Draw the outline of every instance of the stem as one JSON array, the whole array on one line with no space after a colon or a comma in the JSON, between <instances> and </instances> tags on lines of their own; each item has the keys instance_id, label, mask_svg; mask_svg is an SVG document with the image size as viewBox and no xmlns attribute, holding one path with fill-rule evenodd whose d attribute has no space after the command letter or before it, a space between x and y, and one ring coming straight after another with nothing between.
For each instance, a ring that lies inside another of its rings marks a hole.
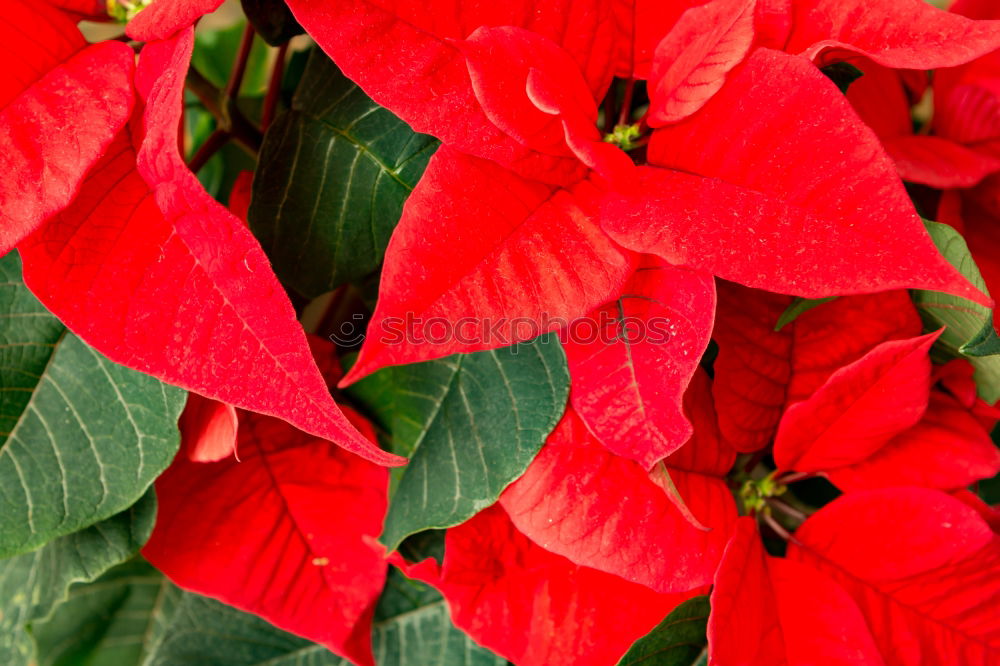
<instances>
[{"instance_id":1,"label":"stem","mask_svg":"<svg viewBox=\"0 0 1000 666\"><path fill-rule=\"evenodd\" d=\"M631 106L634 94L635 86L635 78L629 78L626 83L623 100L618 119L618 125L627 125L631 114Z\"/></svg>"},{"instance_id":2,"label":"stem","mask_svg":"<svg viewBox=\"0 0 1000 666\"><path fill-rule=\"evenodd\" d=\"M264 102L261 120L261 131L266 132L274 118L276 112L281 90L286 56L288 48L288 43L284 43L278 50L272 70L266 95Z\"/></svg>"},{"instance_id":3,"label":"stem","mask_svg":"<svg viewBox=\"0 0 1000 666\"><path fill-rule=\"evenodd\" d=\"M778 482L785 485L808 479L815 475L812 473L798 472L800 473L788 473L782 476L777 479Z\"/></svg>"},{"instance_id":4,"label":"stem","mask_svg":"<svg viewBox=\"0 0 1000 666\"><path fill-rule=\"evenodd\" d=\"M196 152L190 161L189 168L193 173L197 173L231 138L229 133L221 129L217 129L208 137Z\"/></svg>"},{"instance_id":5,"label":"stem","mask_svg":"<svg viewBox=\"0 0 1000 666\"><path fill-rule=\"evenodd\" d=\"M766 511L763 511L759 514L765 523L780 537L786 541L791 540L791 534L783 527Z\"/></svg>"},{"instance_id":6,"label":"stem","mask_svg":"<svg viewBox=\"0 0 1000 666\"><path fill-rule=\"evenodd\" d=\"M259 129L245 117L235 104L228 104L225 114L221 106L222 92L192 66L187 73L186 86L201 102L204 107L215 117L219 128L226 131L252 156L256 156L262 142L262 135Z\"/></svg>"},{"instance_id":7,"label":"stem","mask_svg":"<svg viewBox=\"0 0 1000 666\"><path fill-rule=\"evenodd\" d=\"M803 522L808 518L807 514L776 498L769 498L768 501L769 505L798 520Z\"/></svg>"},{"instance_id":8,"label":"stem","mask_svg":"<svg viewBox=\"0 0 1000 666\"><path fill-rule=\"evenodd\" d=\"M244 78L253 43L255 32L251 24L248 22L242 36L237 58L235 62L225 89L224 93L227 98L234 100L238 98L240 89Z\"/></svg>"},{"instance_id":9,"label":"stem","mask_svg":"<svg viewBox=\"0 0 1000 666\"><path fill-rule=\"evenodd\" d=\"M603 130L603 134L610 134L614 128L614 117L615 113L614 96L614 87L613 85L606 95L603 104L604 117Z\"/></svg>"}]
</instances>

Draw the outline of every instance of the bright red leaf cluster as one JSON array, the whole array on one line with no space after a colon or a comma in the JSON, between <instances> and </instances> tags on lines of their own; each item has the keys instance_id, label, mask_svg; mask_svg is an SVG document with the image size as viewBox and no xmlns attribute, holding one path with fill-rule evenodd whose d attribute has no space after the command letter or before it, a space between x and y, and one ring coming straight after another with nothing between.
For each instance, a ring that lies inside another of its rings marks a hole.
<instances>
[{"instance_id":1,"label":"bright red leaf cluster","mask_svg":"<svg viewBox=\"0 0 1000 666\"><path fill-rule=\"evenodd\" d=\"M9 65L0 76L0 141L6 168L0 187L0 252L18 249L27 286L65 325L109 359L189 390L178 459L156 483L160 514L144 555L179 585L244 609L360 664L372 664L371 625L390 564L443 593L455 625L479 643L521 666L613 664L685 599L709 594L708 664L1000 664L1000 517L967 489L1000 473L1000 453L990 437L1000 411L982 396L983 376L966 357L946 358L939 322L922 318L909 290L946 292L958 309L991 308L1000 291L1000 35L1000 10L985 1L959 0L949 13L918 0L510 0L496 3L389 0L287 0L287 7L324 52L376 102L442 143L409 198L386 250L378 297L358 359L344 376L336 347L306 334L261 245L245 223L250 180L242 178L228 210L212 198L185 163L178 140L196 20L221 1L157 0L130 20L126 39L86 44L75 21L100 14L103 2L7 0L0 35ZM406 461L379 447L375 427L337 391L383 368L493 349L583 320L663 324L663 340L617 334L562 341L572 382L566 412L526 471L469 521L445 527L443 559L410 560L378 543L390 501L389 469ZM919 213L946 223L963 235L987 288L939 252ZM464 336L438 340L425 322L462 322ZM402 345L380 334L410 318L415 327ZM919 102L933 96L933 115L921 118ZM813 499L819 478L830 497Z\"/></svg>"}]
</instances>

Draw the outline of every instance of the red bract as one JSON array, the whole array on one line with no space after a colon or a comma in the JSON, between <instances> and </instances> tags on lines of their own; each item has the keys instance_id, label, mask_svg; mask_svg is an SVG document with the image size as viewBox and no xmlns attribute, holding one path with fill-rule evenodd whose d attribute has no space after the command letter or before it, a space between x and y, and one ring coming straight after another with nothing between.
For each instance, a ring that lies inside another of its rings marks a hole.
<instances>
[{"instance_id":1,"label":"red bract","mask_svg":"<svg viewBox=\"0 0 1000 666\"><path fill-rule=\"evenodd\" d=\"M613 573L661 592L681 592L709 583L736 516L734 501L723 478L732 466L735 455L721 447L715 429L714 415L697 419L703 426L686 446L663 462L679 498L673 498L639 465L610 453L591 437L571 410L524 475L508 488L499 500L517 528L536 543L578 564ZM700 388L688 405L704 410L708 386L703 377L693 388ZM683 502L690 514L680 511L675 502ZM691 514L702 526L695 526L688 520Z\"/></svg>"},{"instance_id":2,"label":"red bract","mask_svg":"<svg viewBox=\"0 0 1000 666\"><path fill-rule=\"evenodd\" d=\"M169 38L189 27L200 17L217 9L225 0L153 0L152 4L141 11L129 22L126 32L133 40L150 42Z\"/></svg>"},{"instance_id":3,"label":"red bract","mask_svg":"<svg viewBox=\"0 0 1000 666\"><path fill-rule=\"evenodd\" d=\"M89 19L107 19L107 0L48 0L49 3L66 11L78 18Z\"/></svg>"},{"instance_id":4,"label":"red bract","mask_svg":"<svg viewBox=\"0 0 1000 666\"><path fill-rule=\"evenodd\" d=\"M178 424L188 458L195 462L216 462L237 453L238 416L234 406L200 396L195 393L189 393L186 405Z\"/></svg>"},{"instance_id":5,"label":"red bract","mask_svg":"<svg viewBox=\"0 0 1000 666\"><path fill-rule=\"evenodd\" d=\"M930 347L941 333L937 332L915 338L882 343L859 360L838 370L808 399L790 406L782 418L775 441L774 457L779 469L811 472L856 463L869 457L897 434L915 425L922 417L927 407L931 382L931 363L928 354Z\"/></svg>"},{"instance_id":6,"label":"red bract","mask_svg":"<svg viewBox=\"0 0 1000 666\"><path fill-rule=\"evenodd\" d=\"M103 155L117 132L125 125L131 112L133 96L131 82L135 56L126 44L108 42L88 46L71 19L43 3L12 0L4 5L4 20L0 27L0 45L6 65L0 77L0 167L7 176L0 186L0 255L5 254L51 215L67 206L76 194L88 169Z\"/></svg>"},{"instance_id":7,"label":"red bract","mask_svg":"<svg viewBox=\"0 0 1000 666\"><path fill-rule=\"evenodd\" d=\"M536 545L517 530L500 507L494 506L476 515L473 519L447 532L444 562L440 568L432 559L405 568L406 574L436 586L447 598L454 623L481 644L522 666L605 666L616 661L633 642L654 627L673 607L701 590L680 594L661 594L609 574L575 564Z\"/></svg>"},{"instance_id":8,"label":"red bract","mask_svg":"<svg viewBox=\"0 0 1000 666\"><path fill-rule=\"evenodd\" d=\"M145 46L135 82L145 107L91 173L75 203L20 245L26 283L43 302L79 335L111 359L223 402L280 418L380 463L398 464L402 459L382 451L361 435L341 415L313 361L300 324L261 247L243 223L212 199L185 165L177 149L177 128L180 119L182 86L194 39L190 28L174 40Z\"/></svg>"},{"instance_id":9,"label":"red bract","mask_svg":"<svg viewBox=\"0 0 1000 666\"><path fill-rule=\"evenodd\" d=\"M806 312L778 331L774 330L779 318L792 302L790 297L753 290L724 282L719 285L719 313L713 335L719 346L713 390L721 431L728 444L743 452L755 451L765 446L773 437L785 406L807 398L824 383L833 372L859 359L881 342L913 337L921 332L920 319L907 294L901 291L838 298Z\"/></svg>"},{"instance_id":10,"label":"red bract","mask_svg":"<svg viewBox=\"0 0 1000 666\"><path fill-rule=\"evenodd\" d=\"M158 514L156 529L142 553L180 586L255 613L283 628L314 640L359 664L372 664L370 633L374 605L385 579L384 549L375 542L386 512L387 471L273 418L241 412L237 460L231 456L214 463L192 462L194 442L185 440L181 454L157 482ZM372 429L358 415L351 417L374 440Z\"/></svg>"},{"instance_id":11,"label":"red bract","mask_svg":"<svg viewBox=\"0 0 1000 666\"><path fill-rule=\"evenodd\" d=\"M709 664L720 666L781 666L813 663L821 656L823 664L876 666L883 663L864 618L854 602L842 587L814 568L790 561L767 556L762 547L754 521L749 518L741 518L727 547L715 578L708 629Z\"/></svg>"},{"instance_id":12,"label":"red bract","mask_svg":"<svg viewBox=\"0 0 1000 666\"><path fill-rule=\"evenodd\" d=\"M676 450L691 436L692 428L683 414L682 397L708 342L714 308L714 284L710 276L672 266L649 256L624 286L621 299L590 314L571 328L573 334L564 345L574 386L570 398L574 409L593 435L614 454L633 459L647 469Z\"/></svg>"},{"instance_id":13,"label":"red bract","mask_svg":"<svg viewBox=\"0 0 1000 666\"><path fill-rule=\"evenodd\" d=\"M938 491L913 488L891 489L850 493L813 515L795 534L795 540L789 543L788 557L828 574L845 589L860 609L886 664L894 665L994 664L1000 657L1000 619L996 612L1000 589L1000 539L974 509Z\"/></svg>"}]
</instances>

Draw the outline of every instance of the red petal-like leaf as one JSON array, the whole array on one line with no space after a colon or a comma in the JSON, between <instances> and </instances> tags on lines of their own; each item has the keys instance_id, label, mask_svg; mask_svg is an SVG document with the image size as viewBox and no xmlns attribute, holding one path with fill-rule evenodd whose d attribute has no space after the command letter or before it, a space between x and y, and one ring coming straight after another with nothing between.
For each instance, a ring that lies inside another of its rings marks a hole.
<instances>
[{"instance_id":1,"label":"red petal-like leaf","mask_svg":"<svg viewBox=\"0 0 1000 666\"><path fill-rule=\"evenodd\" d=\"M48 0L48 3L62 9L77 18L82 19L107 19L107 0Z\"/></svg>"},{"instance_id":2,"label":"red petal-like leaf","mask_svg":"<svg viewBox=\"0 0 1000 666\"><path fill-rule=\"evenodd\" d=\"M291 0L287 3L301 24L350 79L357 81L374 100L397 114L417 131L432 134L458 150L508 166L529 177L559 184L571 183L584 172L576 159L539 154L491 123L474 94L465 56L453 40L463 40L481 26L514 26L529 30L553 41L570 54L588 81L594 98L601 98L610 80L615 33L608 3L601 0L550 0L541 4L533 0L515 0L488 4L453 2L407 3L390 0Z\"/></svg>"},{"instance_id":3,"label":"red petal-like leaf","mask_svg":"<svg viewBox=\"0 0 1000 666\"><path fill-rule=\"evenodd\" d=\"M728 73L746 57L754 38L754 13L756 0L714 0L706 4L688 10L657 46L650 75L650 106L648 114L648 125L655 127L679 121L700 109L708 99L721 88Z\"/></svg>"},{"instance_id":4,"label":"red petal-like leaf","mask_svg":"<svg viewBox=\"0 0 1000 666\"><path fill-rule=\"evenodd\" d=\"M615 663L634 641L648 632L679 603L701 592L697 589L683 594L658 594L645 587L593 569L577 565L536 545L516 529L501 507L494 505L460 526L448 529L444 559L440 573L432 559L407 568L407 575L424 580L440 589L448 601L454 623L481 644L522 666L604 666Z\"/></svg>"},{"instance_id":5,"label":"red petal-like leaf","mask_svg":"<svg viewBox=\"0 0 1000 666\"><path fill-rule=\"evenodd\" d=\"M792 9L793 27L784 50L812 58L829 48L846 48L866 56L879 63L893 68L926 70L959 65L1000 48L1000 24L990 21L974 21L938 9L923 0L796 0Z\"/></svg>"},{"instance_id":6,"label":"red petal-like leaf","mask_svg":"<svg viewBox=\"0 0 1000 666\"><path fill-rule=\"evenodd\" d=\"M670 457L664 462L683 502L708 532L691 524L667 493L635 462L613 455L590 435L573 411L569 411L526 472L501 495L500 502L517 528L538 544L581 565L605 571L661 592L682 592L709 583L736 516L735 505L727 485L721 478L732 466L733 454L714 454L707 469L698 465L675 467ZM700 446L718 448L718 442L705 438L697 441ZM682 463L702 462L687 454L683 454Z\"/></svg>"},{"instance_id":7,"label":"red petal-like leaf","mask_svg":"<svg viewBox=\"0 0 1000 666\"><path fill-rule=\"evenodd\" d=\"M180 120L182 87L193 42L191 30L174 41L151 44L144 48L136 83L147 102L145 120L146 135L137 149L124 133L94 170L73 205L21 244L26 283L43 303L82 338L113 360L227 404L280 417L300 428L382 464L398 464L401 459L377 448L352 427L340 412L314 362L300 324L261 247L246 227L207 194L179 156L176 129Z\"/></svg>"},{"instance_id":8,"label":"red petal-like leaf","mask_svg":"<svg viewBox=\"0 0 1000 666\"><path fill-rule=\"evenodd\" d=\"M720 666L783 666L813 663L821 654L823 664L876 666L883 663L858 607L842 588L826 576L808 566L765 556L754 521L744 516L738 523L715 577L708 628L709 664Z\"/></svg>"},{"instance_id":9,"label":"red petal-like leaf","mask_svg":"<svg viewBox=\"0 0 1000 666\"><path fill-rule=\"evenodd\" d=\"M1000 472L1000 451L991 439L989 432L968 409L964 407L953 397L941 391L933 391L931 395L927 410L920 422L895 437L873 454L853 464L826 470L825 475L842 490L846 491L908 485L950 490L967 486L979 480L991 478Z\"/></svg>"},{"instance_id":10,"label":"red petal-like leaf","mask_svg":"<svg viewBox=\"0 0 1000 666\"><path fill-rule=\"evenodd\" d=\"M371 664L370 623L386 574L384 550L375 542L387 509L388 471L275 419L243 412L240 416L239 446L240 462L232 458L213 463L194 463L183 452L157 481L158 511L156 528L142 553L178 585L257 614L278 626L318 642L360 664ZM355 423L375 435L359 416L353 414Z\"/></svg>"},{"instance_id":11,"label":"red petal-like leaf","mask_svg":"<svg viewBox=\"0 0 1000 666\"><path fill-rule=\"evenodd\" d=\"M135 40L148 42L166 39L191 26L202 16L216 10L225 0L155 0L152 4L141 11L130 21L126 29L128 36Z\"/></svg>"},{"instance_id":12,"label":"red petal-like leaf","mask_svg":"<svg viewBox=\"0 0 1000 666\"><path fill-rule=\"evenodd\" d=\"M634 460L647 469L677 449L691 436L692 428L683 414L682 398L709 340L715 308L715 288L712 276L671 266L654 257L647 257L624 287L620 298L573 325L565 349L572 379L571 401L577 413L597 439L615 454Z\"/></svg>"},{"instance_id":13,"label":"red petal-like leaf","mask_svg":"<svg viewBox=\"0 0 1000 666\"><path fill-rule=\"evenodd\" d=\"M238 417L235 408L231 405L207 398L191 392L179 421L179 427L185 450L189 459L195 462L217 462L237 452Z\"/></svg>"},{"instance_id":14,"label":"red petal-like leaf","mask_svg":"<svg viewBox=\"0 0 1000 666\"><path fill-rule=\"evenodd\" d=\"M1000 158L972 150L945 138L932 136L902 136L884 142L886 151L895 162L900 175L905 180L941 189L973 187L989 175L1000 170Z\"/></svg>"},{"instance_id":15,"label":"red petal-like leaf","mask_svg":"<svg viewBox=\"0 0 1000 666\"><path fill-rule=\"evenodd\" d=\"M66 207L76 194L87 171L95 164L131 115L133 96L131 83L135 56L125 43L108 42L87 46L73 21L59 11L44 4L12 0L3 5L4 19L0 26L0 53L5 64L0 77L0 170L7 175L0 184L0 255L5 254L51 215Z\"/></svg>"},{"instance_id":16,"label":"red petal-like leaf","mask_svg":"<svg viewBox=\"0 0 1000 666\"><path fill-rule=\"evenodd\" d=\"M595 186L583 181L572 192L529 181L489 161L473 158L443 145L431 160L421 181L410 196L387 249L378 302L359 359L342 383L349 383L384 366L432 359L455 353L503 347L560 327L616 296L635 266L634 258L607 237L578 203L578 194L590 198Z\"/></svg>"},{"instance_id":17,"label":"red petal-like leaf","mask_svg":"<svg viewBox=\"0 0 1000 666\"><path fill-rule=\"evenodd\" d=\"M774 459L780 469L813 472L856 463L864 460L884 446L896 435L918 423L927 409L931 380L930 348L941 331L915 338L882 343L859 360L838 370L808 399L790 406L782 418L775 441Z\"/></svg>"},{"instance_id":18,"label":"red petal-like leaf","mask_svg":"<svg viewBox=\"0 0 1000 666\"><path fill-rule=\"evenodd\" d=\"M633 77L647 80L654 57L655 49L662 39L671 29L688 9L704 4L705 0L673 0L666 2L659 0L612 0L611 5L618 36L617 43L615 70L618 76L625 78Z\"/></svg>"},{"instance_id":19,"label":"red petal-like leaf","mask_svg":"<svg viewBox=\"0 0 1000 666\"><path fill-rule=\"evenodd\" d=\"M836 370L857 360L878 344L890 340L910 338L921 333L921 321L906 291L895 291L839 298L807 311L778 331L773 330L779 318L791 303L790 298L725 282L719 282L719 307L713 336L720 348L714 365L715 379L713 389L721 430L727 443L744 453L759 450L772 439L785 407L793 402L806 399Z\"/></svg>"},{"instance_id":20,"label":"red petal-like leaf","mask_svg":"<svg viewBox=\"0 0 1000 666\"><path fill-rule=\"evenodd\" d=\"M974 509L939 491L912 487L848 493L812 516L796 533L788 548L788 557L819 569L834 578L857 603L887 664L902 666L949 666L954 664L989 665L1000 661L1000 615L996 612L1000 591L1000 539Z\"/></svg>"},{"instance_id":21,"label":"red petal-like leaf","mask_svg":"<svg viewBox=\"0 0 1000 666\"><path fill-rule=\"evenodd\" d=\"M916 287L948 291L987 305L991 302L940 255L916 213L878 139L858 118L837 88L811 64L799 58L761 48L729 76L728 82L699 112L680 123L656 130L649 147L649 162L667 168L640 167L638 193L606 195L600 222L616 241L633 250L656 254L673 264L697 268L742 284L810 298ZM850 151L830 151L831 142L851 146Z\"/></svg>"}]
</instances>

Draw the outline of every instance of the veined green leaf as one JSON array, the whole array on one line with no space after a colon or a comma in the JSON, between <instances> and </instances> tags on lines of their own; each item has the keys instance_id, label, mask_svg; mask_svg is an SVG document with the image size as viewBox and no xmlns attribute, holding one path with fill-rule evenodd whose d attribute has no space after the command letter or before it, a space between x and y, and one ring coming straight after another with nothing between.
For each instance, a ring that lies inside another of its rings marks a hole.
<instances>
[{"instance_id":1,"label":"veined green leaf","mask_svg":"<svg viewBox=\"0 0 1000 666\"><path fill-rule=\"evenodd\" d=\"M171 461L180 442L176 423L186 394L153 378L112 363L69 332L33 297L20 280L20 258L13 252L0 260L0 509L0 558L27 552L59 536L70 534L111 516L133 505Z\"/></svg>"},{"instance_id":2,"label":"veined green leaf","mask_svg":"<svg viewBox=\"0 0 1000 666\"><path fill-rule=\"evenodd\" d=\"M656 627L648 634L636 641L618 663L618 666L635 666L641 664L645 666L694 666L705 662L707 658L707 644L706 631L709 612L709 598L705 596L698 596L679 605Z\"/></svg>"},{"instance_id":3,"label":"veined green leaf","mask_svg":"<svg viewBox=\"0 0 1000 666\"><path fill-rule=\"evenodd\" d=\"M456 355L433 361L385 368L352 386L349 391L391 435L394 452L412 456L394 490L381 541L393 551L406 536L431 528L444 528L459 524L496 501L500 493L524 472L565 410L569 381L565 356L554 335L549 334L529 343L496 350Z\"/></svg>"},{"instance_id":4,"label":"veined green leaf","mask_svg":"<svg viewBox=\"0 0 1000 666\"><path fill-rule=\"evenodd\" d=\"M188 666L192 664L224 664L232 666L349 666L349 663L320 646L280 630L257 617L201 596L185 593L147 664L151 666ZM387 666L504 666L507 661L478 646L451 623L445 603L433 589L417 581L410 581L394 570L391 574L374 622L372 639L376 664Z\"/></svg>"},{"instance_id":5,"label":"veined green leaf","mask_svg":"<svg viewBox=\"0 0 1000 666\"><path fill-rule=\"evenodd\" d=\"M249 217L251 228L262 244L282 282L307 297L315 297L342 284L362 278L380 266L387 242L401 214L403 204L419 179L438 143L434 138L415 133L406 124L368 98L355 84L341 74L333 63L317 49L311 57L290 111L279 117L267 132L259 160Z\"/></svg>"},{"instance_id":6,"label":"veined green leaf","mask_svg":"<svg viewBox=\"0 0 1000 666\"><path fill-rule=\"evenodd\" d=\"M36 660L35 642L26 630L28 626L49 616L57 605L66 600L71 584L93 581L110 568L132 557L149 537L155 520L156 504L154 491L150 490L135 506L111 518L81 531L57 539L35 551L0 561L0 663L11 666L33 663L49 663L44 659ZM43 649L53 646L43 631ZM105 618L98 616L89 618L89 622L101 624Z\"/></svg>"},{"instance_id":7,"label":"veined green leaf","mask_svg":"<svg viewBox=\"0 0 1000 666\"><path fill-rule=\"evenodd\" d=\"M1000 339L993 328L992 310L962 298L939 292L915 290L913 294L914 301L926 324L932 328L947 327L935 346L953 356L965 356L975 367L977 384L980 396L988 402L993 403L1000 398L1000 354ZM941 253L974 285L986 292L985 283L961 235L948 225L925 220L925 224Z\"/></svg>"}]
</instances>

